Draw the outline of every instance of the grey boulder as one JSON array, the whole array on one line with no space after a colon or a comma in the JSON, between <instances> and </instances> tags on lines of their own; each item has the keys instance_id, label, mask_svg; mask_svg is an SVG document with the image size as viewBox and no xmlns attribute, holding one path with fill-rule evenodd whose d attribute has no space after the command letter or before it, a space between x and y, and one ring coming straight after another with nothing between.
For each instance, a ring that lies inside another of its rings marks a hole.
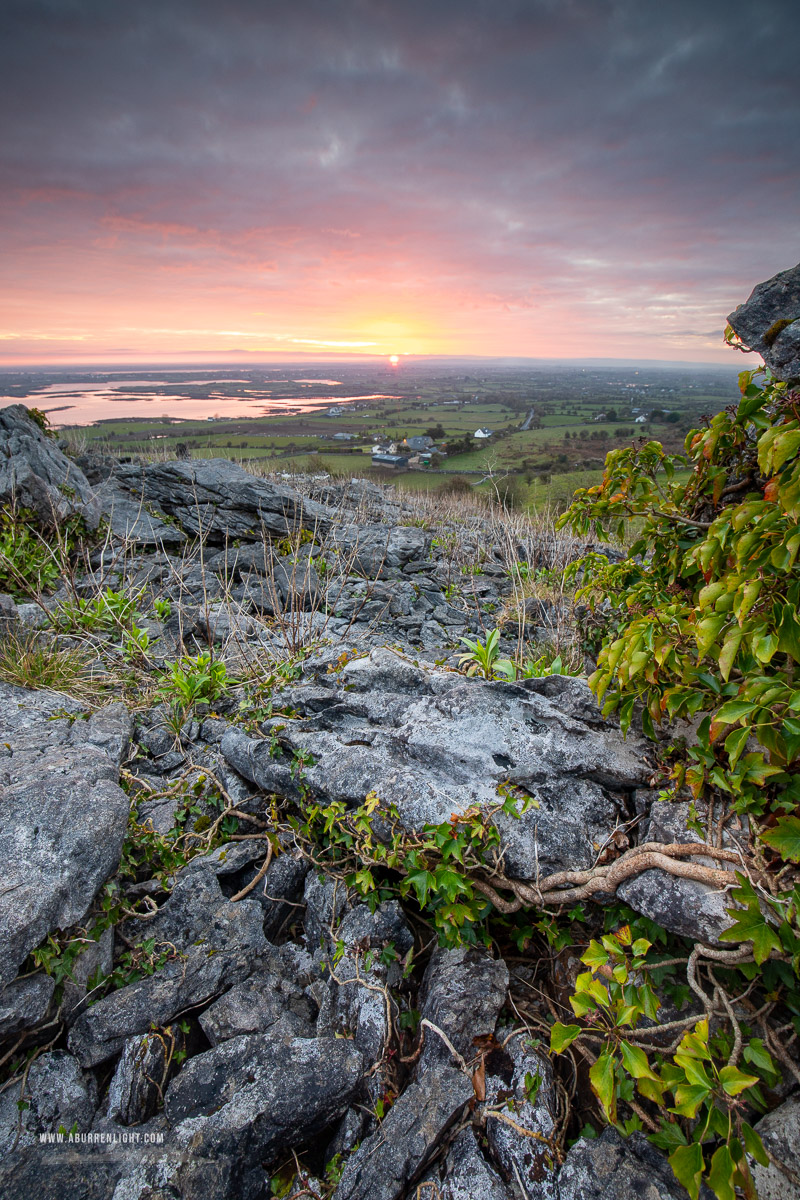
<instances>
[{"instance_id":1,"label":"grey boulder","mask_svg":"<svg viewBox=\"0 0 800 1200\"><path fill-rule=\"evenodd\" d=\"M0 900L0 983L11 981L29 952L54 930L68 928L82 918L104 882L118 866L128 820L129 799L118 785L118 766L130 739L131 719L123 705L113 705L85 719L80 703L59 693L31 691L0 682L0 789L4 794L0 842L0 858L5 868Z\"/></svg>"},{"instance_id":2,"label":"grey boulder","mask_svg":"<svg viewBox=\"0 0 800 1200\"><path fill-rule=\"evenodd\" d=\"M421 1019L427 1020L445 1035L457 1052L468 1062L476 1055L475 1040L494 1033L498 1016L505 1001L509 980L508 970L502 959L494 960L484 951L465 947L450 949L439 948L434 951L425 973L419 999ZM420 1060L420 1073L452 1058L448 1047L439 1034L426 1027L424 1047Z\"/></svg>"},{"instance_id":3,"label":"grey boulder","mask_svg":"<svg viewBox=\"0 0 800 1200\"><path fill-rule=\"evenodd\" d=\"M165 1036L154 1032L150 1032L127 1039L109 1087L106 1117L124 1126L141 1124L156 1112L170 1073L171 1047Z\"/></svg>"},{"instance_id":4,"label":"grey boulder","mask_svg":"<svg viewBox=\"0 0 800 1200\"><path fill-rule=\"evenodd\" d=\"M362 1085L363 1059L350 1042L338 1039L273 1039L268 1034L237 1037L189 1060L165 1092L165 1113L173 1129L173 1143L202 1158L232 1160L240 1180L287 1149L298 1148L341 1116Z\"/></svg>"},{"instance_id":5,"label":"grey boulder","mask_svg":"<svg viewBox=\"0 0 800 1200\"><path fill-rule=\"evenodd\" d=\"M484 1159L472 1129L465 1129L455 1139L447 1155L442 1172L437 1181L441 1200L512 1200L512 1194L506 1187L499 1175ZM420 1194L425 1195L424 1188Z\"/></svg>"},{"instance_id":6,"label":"grey boulder","mask_svg":"<svg viewBox=\"0 0 800 1200\"><path fill-rule=\"evenodd\" d=\"M75 1126L79 1132L84 1132L91 1127L97 1106L97 1091L94 1077L84 1073L73 1056L63 1051L53 1051L42 1054L34 1060L27 1075L23 1094L18 1087L6 1089L0 1096L0 1157L8 1153L15 1144L18 1150L38 1143L40 1134L58 1133L60 1128L67 1132ZM20 1111L18 1100L28 1106Z\"/></svg>"},{"instance_id":7,"label":"grey boulder","mask_svg":"<svg viewBox=\"0 0 800 1200\"><path fill-rule=\"evenodd\" d=\"M16 1033L24 1029L34 1028L43 1021L50 1005L55 987L54 979L50 976L40 973L16 979L0 990L0 1036Z\"/></svg>"},{"instance_id":8,"label":"grey boulder","mask_svg":"<svg viewBox=\"0 0 800 1200\"><path fill-rule=\"evenodd\" d=\"M278 973L268 969L254 973L234 986L206 1009L198 1020L212 1047L240 1035L259 1033L281 1036L313 1037L315 1008L302 989Z\"/></svg>"},{"instance_id":9,"label":"grey boulder","mask_svg":"<svg viewBox=\"0 0 800 1200\"><path fill-rule=\"evenodd\" d=\"M332 686L295 687L287 694L291 704L306 716L294 719L275 718L276 734L285 754L275 757L268 740L255 740L233 727L221 738L221 752L235 770L264 789L293 797L300 796L293 754L306 750L315 760L303 770L303 784L313 795L357 805L374 789L384 802L396 804L403 826L419 832L428 823L439 824L475 805L497 809L502 801L501 786L508 783L534 798L535 806L522 816L496 815L507 873L527 881L556 870L588 868L614 827L624 804L619 791L631 791L650 780L646 744L632 736L626 741L618 730L600 719L585 681L563 677L512 684L469 679L454 673L417 667L385 648L348 663Z\"/></svg>"},{"instance_id":10,"label":"grey boulder","mask_svg":"<svg viewBox=\"0 0 800 1200\"><path fill-rule=\"evenodd\" d=\"M558 1176L558 1200L643 1200L687 1200L688 1194L675 1177L666 1158L637 1131L624 1140L614 1129L607 1129L598 1139L582 1138L572 1146ZM701 1194L704 1200L711 1200L705 1187Z\"/></svg>"},{"instance_id":11,"label":"grey boulder","mask_svg":"<svg viewBox=\"0 0 800 1200\"><path fill-rule=\"evenodd\" d=\"M446 1066L440 1070L428 1072L421 1080L410 1085L395 1102L377 1131L367 1138L348 1160L333 1200L396 1200L405 1195L407 1187L418 1179L450 1128L458 1121L474 1093L470 1079L462 1072Z\"/></svg>"},{"instance_id":12,"label":"grey boulder","mask_svg":"<svg viewBox=\"0 0 800 1200\"><path fill-rule=\"evenodd\" d=\"M487 1137L492 1156L506 1182L518 1184L541 1200L559 1200L555 1177L557 1159L554 1147L556 1103L552 1069L549 1061L529 1044L525 1035L517 1035L487 1055L484 1066L487 1108ZM513 1115L505 1110L508 1099L513 1098ZM502 1119L506 1115L511 1116L514 1124Z\"/></svg>"},{"instance_id":13,"label":"grey boulder","mask_svg":"<svg viewBox=\"0 0 800 1200\"><path fill-rule=\"evenodd\" d=\"M55 439L48 437L30 416L26 407L19 404L0 408L0 505L30 510L44 527L50 527L72 517L81 517L89 529L96 529L100 519L100 506L83 471L60 450Z\"/></svg>"},{"instance_id":14,"label":"grey boulder","mask_svg":"<svg viewBox=\"0 0 800 1200\"><path fill-rule=\"evenodd\" d=\"M755 1128L774 1161L765 1167L751 1160L750 1165L760 1200L800 1200L800 1186L796 1181L800 1174L800 1097L795 1096L786 1101L759 1121ZM795 1176L794 1182L775 1163L783 1165Z\"/></svg>"},{"instance_id":15,"label":"grey boulder","mask_svg":"<svg viewBox=\"0 0 800 1200\"><path fill-rule=\"evenodd\" d=\"M772 373L778 380L794 381L800 378L800 264L757 285L747 300L728 316L728 321L744 344L761 355Z\"/></svg>"}]
</instances>

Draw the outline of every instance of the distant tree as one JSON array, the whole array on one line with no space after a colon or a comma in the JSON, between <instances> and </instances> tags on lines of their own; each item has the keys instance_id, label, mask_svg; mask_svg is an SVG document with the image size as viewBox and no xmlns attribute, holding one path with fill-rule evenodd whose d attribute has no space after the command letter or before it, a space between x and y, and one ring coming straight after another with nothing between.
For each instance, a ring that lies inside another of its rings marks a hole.
<instances>
[{"instance_id":1,"label":"distant tree","mask_svg":"<svg viewBox=\"0 0 800 1200\"><path fill-rule=\"evenodd\" d=\"M430 437L435 440L433 441L446 437L446 432L441 423L438 423L425 431L426 436Z\"/></svg>"}]
</instances>

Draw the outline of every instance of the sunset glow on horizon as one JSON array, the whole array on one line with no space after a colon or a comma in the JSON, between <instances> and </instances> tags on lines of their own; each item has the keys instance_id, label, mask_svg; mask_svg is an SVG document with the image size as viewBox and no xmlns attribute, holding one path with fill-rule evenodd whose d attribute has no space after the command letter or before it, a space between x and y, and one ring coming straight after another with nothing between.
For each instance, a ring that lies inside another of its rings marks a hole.
<instances>
[{"instance_id":1,"label":"sunset glow on horizon","mask_svg":"<svg viewBox=\"0 0 800 1200\"><path fill-rule=\"evenodd\" d=\"M726 315L759 281L797 262L798 96L794 80L798 44L788 0L737 0L735 4L676 2L656 10L624 0L566 5L510 0L490 10L476 0L388 5L372 0L273 6L237 0L222 9L203 0L144 0L133 7L78 0L63 9L33 0L0 16L6 59L1 88L5 118L0 136L0 365L251 362L371 356L396 365L407 355L481 355L544 358L603 357L731 363L721 338ZM769 72L750 69L762 57Z\"/></svg>"}]
</instances>

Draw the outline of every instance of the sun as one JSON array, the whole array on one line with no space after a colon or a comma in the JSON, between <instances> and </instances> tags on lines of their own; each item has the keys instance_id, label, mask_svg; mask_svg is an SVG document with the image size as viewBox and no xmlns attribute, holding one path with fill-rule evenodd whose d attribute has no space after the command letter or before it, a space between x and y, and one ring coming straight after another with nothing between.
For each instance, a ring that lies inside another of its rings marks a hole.
<instances>
[{"instance_id":1,"label":"sun","mask_svg":"<svg viewBox=\"0 0 800 1200\"><path fill-rule=\"evenodd\" d=\"M399 355L394 354L389 357L389 361L390 365L394 367L398 366L399 362Z\"/></svg>"}]
</instances>

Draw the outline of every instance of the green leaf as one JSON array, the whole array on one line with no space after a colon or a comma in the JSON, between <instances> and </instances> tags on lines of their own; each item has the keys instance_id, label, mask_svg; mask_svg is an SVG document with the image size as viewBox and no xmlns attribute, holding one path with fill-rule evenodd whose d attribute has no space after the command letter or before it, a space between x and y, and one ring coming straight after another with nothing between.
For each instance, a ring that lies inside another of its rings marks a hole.
<instances>
[{"instance_id":1,"label":"green leaf","mask_svg":"<svg viewBox=\"0 0 800 1200\"><path fill-rule=\"evenodd\" d=\"M657 1076L653 1072L646 1054L641 1048L633 1046L623 1039L620 1043L620 1049L623 1066L628 1073L636 1079L646 1078L657 1080Z\"/></svg>"},{"instance_id":2,"label":"green leaf","mask_svg":"<svg viewBox=\"0 0 800 1200\"><path fill-rule=\"evenodd\" d=\"M704 1165L703 1153L700 1144L694 1143L687 1146L680 1146L669 1155L669 1162L678 1181L686 1188L691 1200L698 1200Z\"/></svg>"},{"instance_id":3,"label":"green leaf","mask_svg":"<svg viewBox=\"0 0 800 1200\"><path fill-rule=\"evenodd\" d=\"M725 1092L733 1096L740 1094L741 1092L759 1082L757 1077L743 1073L736 1066L728 1065L719 1070L719 1079Z\"/></svg>"},{"instance_id":4,"label":"green leaf","mask_svg":"<svg viewBox=\"0 0 800 1200\"><path fill-rule=\"evenodd\" d=\"M604 1051L593 1065L589 1071L591 1085L603 1108L608 1121L613 1125L616 1121L615 1066L615 1061L610 1052Z\"/></svg>"},{"instance_id":5,"label":"green leaf","mask_svg":"<svg viewBox=\"0 0 800 1200\"><path fill-rule=\"evenodd\" d=\"M726 737L724 745L729 759L729 764L732 770L736 765L747 744L751 731L749 727L744 727L735 730Z\"/></svg>"},{"instance_id":6,"label":"green leaf","mask_svg":"<svg viewBox=\"0 0 800 1200\"><path fill-rule=\"evenodd\" d=\"M768 1167L770 1161L767 1155L760 1137L756 1131L746 1122L742 1122L741 1129L742 1134L746 1151L751 1156L764 1167Z\"/></svg>"},{"instance_id":7,"label":"green leaf","mask_svg":"<svg viewBox=\"0 0 800 1200\"><path fill-rule=\"evenodd\" d=\"M580 1035L581 1031L580 1026L574 1024L566 1025L556 1021L551 1030L550 1053L562 1053Z\"/></svg>"},{"instance_id":8,"label":"green leaf","mask_svg":"<svg viewBox=\"0 0 800 1200\"><path fill-rule=\"evenodd\" d=\"M730 631L725 639L718 661L720 673L724 681L728 681L738 650L743 638L743 631L737 627Z\"/></svg>"},{"instance_id":9,"label":"green leaf","mask_svg":"<svg viewBox=\"0 0 800 1200\"><path fill-rule=\"evenodd\" d=\"M708 1184L720 1200L735 1200L734 1175L735 1166L728 1145L723 1145L716 1150L712 1158L707 1178Z\"/></svg>"},{"instance_id":10,"label":"green leaf","mask_svg":"<svg viewBox=\"0 0 800 1200\"><path fill-rule=\"evenodd\" d=\"M670 1111L678 1115L692 1118L696 1116L698 1110L710 1094L710 1089L700 1085L677 1085L674 1090L676 1104Z\"/></svg>"},{"instance_id":11,"label":"green leaf","mask_svg":"<svg viewBox=\"0 0 800 1200\"><path fill-rule=\"evenodd\" d=\"M781 621L777 631L779 651L788 655L796 662L800 662L800 624L797 619L796 611L793 605L787 603L783 606L782 611Z\"/></svg>"},{"instance_id":12,"label":"green leaf","mask_svg":"<svg viewBox=\"0 0 800 1200\"><path fill-rule=\"evenodd\" d=\"M785 859L795 863L800 862L800 818L791 816L779 818L774 828L761 834L761 840L777 852Z\"/></svg>"},{"instance_id":13,"label":"green leaf","mask_svg":"<svg viewBox=\"0 0 800 1200\"><path fill-rule=\"evenodd\" d=\"M732 909L726 910L736 919L734 924L720 934L720 940L737 942L751 941L753 945L753 954L757 963L761 964L767 960L772 950L780 951L782 947L777 931L767 922L757 904L744 911Z\"/></svg>"},{"instance_id":14,"label":"green leaf","mask_svg":"<svg viewBox=\"0 0 800 1200\"><path fill-rule=\"evenodd\" d=\"M721 724L729 724L739 721L748 716L757 709L757 705L749 701L735 700L725 702L714 715L714 722Z\"/></svg>"}]
</instances>

